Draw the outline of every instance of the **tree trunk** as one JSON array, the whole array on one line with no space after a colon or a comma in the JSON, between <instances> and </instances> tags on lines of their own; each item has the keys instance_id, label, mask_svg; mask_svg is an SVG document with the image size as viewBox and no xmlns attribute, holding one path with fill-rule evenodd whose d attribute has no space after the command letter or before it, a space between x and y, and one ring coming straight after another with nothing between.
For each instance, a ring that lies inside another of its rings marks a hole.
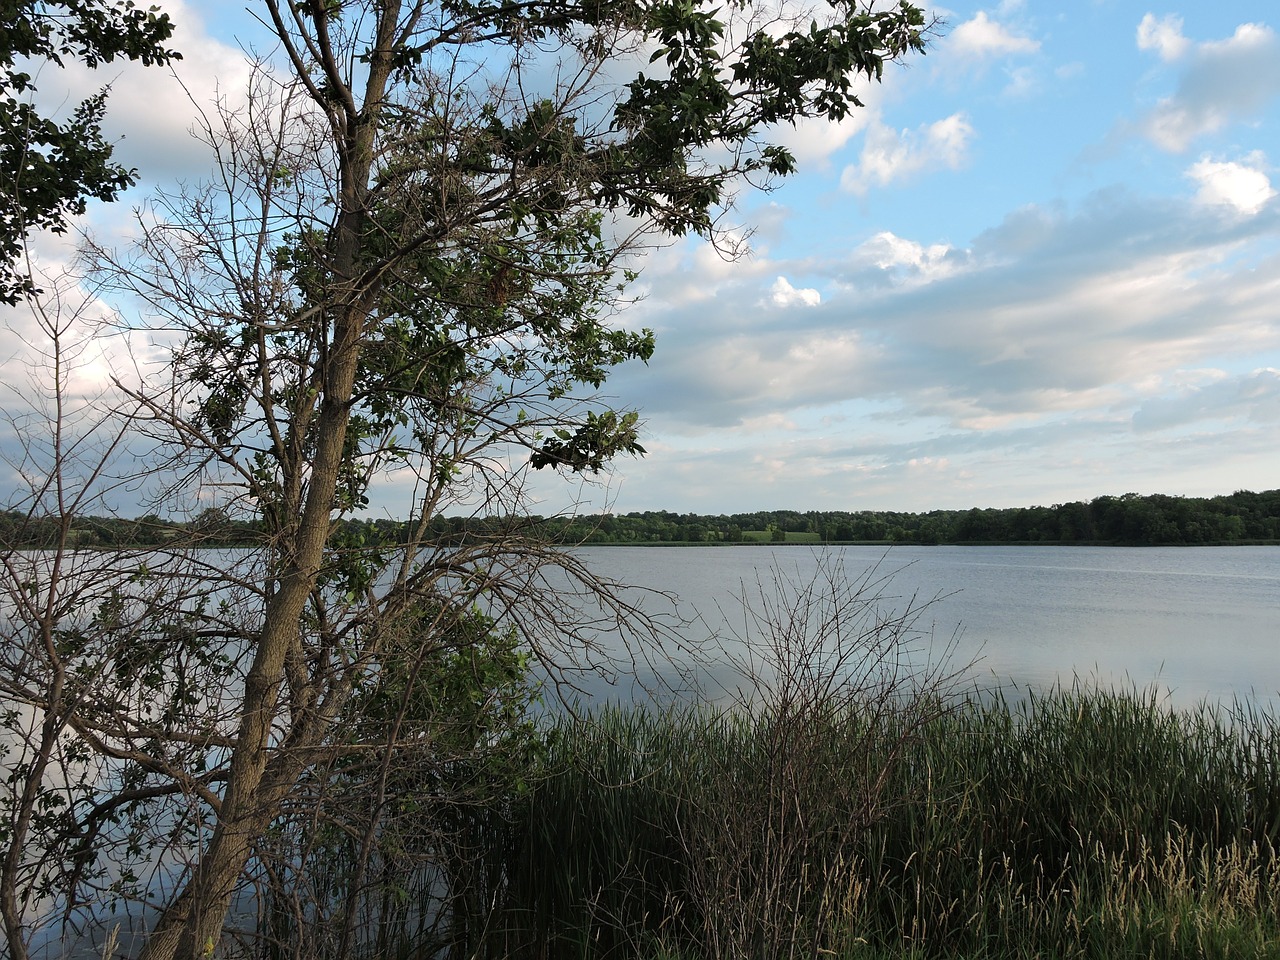
<instances>
[{"instance_id":1,"label":"tree trunk","mask_svg":"<svg viewBox=\"0 0 1280 960\"><path fill-rule=\"evenodd\" d=\"M376 302L376 282L362 279L362 235L367 218L368 186L378 132L378 115L391 69L390 53L400 9L399 0L383 0L378 5L378 42L365 85L363 110L350 97L322 105L333 115L342 211L334 228L331 266L336 282L329 309L338 315L329 344L314 455L310 463L306 503L277 590L268 603L252 666L246 676L239 736L232 755L225 793L210 843L180 895L166 909L140 955L140 960L195 960L210 957L218 944L233 895L254 847L297 778L286 775L291 768L301 772L301 760L285 760L281 773L264 786L264 775L272 750L272 727L277 718L286 657L299 640L299 624L322 565L345 448L351 401L366 324ZM321 64L331 83L341 74L338 63Z\"/></svg>"},{"instance_id":2,"label":"tree trunk","mask_svg":"<svg viewBox=\"0 0 1280 960\"><path fill-rule=\"evenodd\" d=\"M240 725L219 817L208 847L179 898L169 906L145 946L139 960L208 957L217 943L233 894L257 838L270 822L280 797L264 795L261 786L268 759L286 655L298 640L299 624L308 598L315 585L330 524L330 513L343 454L351 393L358 356L358 336L348 335L346 347L332 362L303 517L298 529L293 555L277 592L269 602L252 664L246 676ZM364 319L348 317L348 324L361 325Z\"/></svg>"}]
</instances>

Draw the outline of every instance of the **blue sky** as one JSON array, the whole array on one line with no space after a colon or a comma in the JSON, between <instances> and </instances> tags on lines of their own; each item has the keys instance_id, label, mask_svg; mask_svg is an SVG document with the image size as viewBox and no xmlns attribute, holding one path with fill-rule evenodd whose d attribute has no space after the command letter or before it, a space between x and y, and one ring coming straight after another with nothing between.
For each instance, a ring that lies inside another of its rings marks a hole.
<instances>
[{"instance_id":1,"label":"blue sky","mask_svg":"<svg viewBox=\"0 0 1280 960\"><path fill-rule=\"evenodd\" d=\"M1264 2L1147 5L1119 0L1028 1L931 7L943 24L927 55L894 70L865 94L867 107L838 126L814 123L778 132L800 158L800 174L770 194L744 194L732 217L751 253L730 264L698 240L676 243L649 256L638 287L644 296L620 321L656 329L659 348L651 364L619 369L606 391L645 416L647 458L621 461L600 485L569 491L594 509L729 512L758 509L926 509L1045 504L1131 491L1200 495L1280 486L1280 141L1280 17ZM139 167L150 186L205 176L208 158L186 134L192 108L176 83L153 72L123 70L115 78L111 121L124 161ZM180 76L197 103L241 87L247 72L237 43L251 43L260 29L235 4L164 3L179 24ZM127 223L127 206L94 210L89 227L110 233ZM567 493L544 480L547 512L559 508ZM51 263L65 256L65 248L48 239L36 246ZM397 513L394 483L384 512Z\"/></svg>"},{"instance_id":2,"label":"blue sky","mask_svg":"<svg viewBox=\"0 0 1280 960\"><path fill-rule=\"evenodd\" d=\"M645 409L654 441L643 465L624 465L618 504L707 511L724 506L862 509L998 506L1057 502L1131 491L1196 495L1280 486L1280 268L1275 191L1280 45L1261 2L1151 7L1125 2L936 7L946 26L929 53L866 94L868 108L841 130L800 130L802 174L778 192L746 202L740 219L756 228L751 259L722 266L694 243L664 252L648 267L649 297L636 312L659 332L659 352L650 370L625 373L614 386Z\"/></svg>"}]
</instances>

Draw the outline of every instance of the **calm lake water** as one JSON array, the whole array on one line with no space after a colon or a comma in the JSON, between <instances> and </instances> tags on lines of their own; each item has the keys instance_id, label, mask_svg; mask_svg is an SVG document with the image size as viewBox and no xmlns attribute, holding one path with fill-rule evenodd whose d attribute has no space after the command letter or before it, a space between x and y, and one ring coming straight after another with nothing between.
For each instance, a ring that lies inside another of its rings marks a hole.
<instances>
[{"instance_id":1,"label":"calm lake water","mask_svg":"<svg viewBox=\"0 0 1280 960\"><path fill-rule=\"evenodd\" d=\"M884 612L939 598L922 612L912 656L936 655L954 639L949 661L956 669L972 663L963 684L1017 691L1046 688L1078 678L1090 682L1156 691L1175 706L1242 701L1280 712L1280 547L1196 548L940 547L834 547L822 552L806 547L757 546L678 548L584 547L577 554L599 575L642 588L627 595L655 616L667 615L674 633L694 644L718 634L720 641L707 645L710 675L728 685L728 659L744 655L731 627L742 634L742 597L769 590L778 574L795 585L809 583L822 564L842 564L845 574L855 581L871 568ZM631 699L637 694L634 682L606 686L590 678L580 681L584 693L598 699ZM100 950L86 939L78 944L60 943L52 926L46 945L53 955L100 956ZM678 659L682 654L674 643L665 653Z\"/></svg>"},{"instance_id":2,"label":"calm lake water","mask_svg":"<svg viewBox=\"0 0 1280 960\"><path fill-rule=\"evenodd\" d=\"M879 574L891 574L883 604L901 608L913 594L919 600L942 597L926 610L918 626L932 627L935 650L954 635L958 638L950 661L958 666L975 661L969 673L980 685L1041 689L1078 679L1158 691L1176 706L1191 706L1203 700L1225 703L1238 699L1273 707L1280 706L1280 547L1180 548L1006 547L941 547L832 547L826 551L827 561L841 561L850 577L878 564ZM723 631L726 615L740 619L744 583L751 594L759 578L771 583L775 568L797 583L806 581L824 556L811 548L758 546L681 548L584 547L579 554L600 574L677 596L682 617L702 616L702 623L682 628L691 636ZM647 605L658 612L663 606L651 597ZM594 696L613 695L597 687Z\"/></svg>"}]
</instances>

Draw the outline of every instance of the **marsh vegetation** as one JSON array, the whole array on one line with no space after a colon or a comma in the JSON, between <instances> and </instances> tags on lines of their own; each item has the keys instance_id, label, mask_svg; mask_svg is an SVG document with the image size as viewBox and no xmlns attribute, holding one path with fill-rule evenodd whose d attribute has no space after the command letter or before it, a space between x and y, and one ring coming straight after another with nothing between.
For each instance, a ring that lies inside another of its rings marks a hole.
<instances>
[{"instance_id":1,"label":"marsh vegetation","mask_svg":"<svg viewBox=\"0 0 1280 960\"><path fill-rule=\"evenodd\" d=\"M439 861L440 830L400 837L405 844L361 893L367 955L523 957L1254 957L1273 956L1280 939L1280 886L1275 855L1280 823L1280 732L1272 715L1169 710L1151 695L1075 687L1019 701L967 699L958 703L827 700L764 704L753 712L603 708L577 718L564 716L536 733L521 774L478 803L456 807L449 824L450 866ZM336 898L350 895L343 866L356 860L355 844L330 834L327 874L308 877ZM298 942L282 914L268 914L266 955L293 955ZM313 955L344 956L323 948L311 927Z\"/></svg>"},{"instance_id":2,"label":"marsh vegetation","mask_svg":"<svg viewBox=\"0 0 1280 960\"><path fill-rule=\"evenodd\" d=\"M1155 692L1099 689L1080 683L1016 699L966 690L964 674L940 655L921 658L925 604L890 610L875 571L852 576L829 558L811 581L776 574L745 593L741 645L754 656L736 663L745 682L728 698L560 711L506 730L502 764L455 765L429 784L401 782L380 822L375 864L361 861L361 846L349 832L311 833L304 844L323 871L307 871L307 907L288 911L269 903L250 946L268 956L295 955L304 929L307 956L764 958L819 957L1258 957L1272 955L1280 941L1280 886L1274 853L1280 833L1280 734L1274 714L1242 707L1175 710ZM358 950L325 933L354 907L361 918ZM509 685L531 706L534 693L508 674ZM416 810L447 811L447 819L415 820Z\"/></svg>"}]
</instances>

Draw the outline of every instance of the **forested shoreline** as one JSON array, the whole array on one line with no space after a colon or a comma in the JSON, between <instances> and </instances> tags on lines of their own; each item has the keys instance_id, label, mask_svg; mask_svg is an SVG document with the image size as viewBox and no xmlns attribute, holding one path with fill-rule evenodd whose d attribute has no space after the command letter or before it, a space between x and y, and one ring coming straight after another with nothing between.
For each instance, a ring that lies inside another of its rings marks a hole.
<instances>
[{"instance_id":1,"label":"forested shoreline","mask_svg":"<svg viewBox=\"0 0 1280 960\"><path fill-rule=\"evenodd\" d=\"M629 545L751 543L1053 544L1146 546L1169 545L1214 545L1280 542L1280 489L1260 492L1244 491L1208 498L1128 494L1043 506L930 511L919 513L888 511L811 511L779 510L713 515L660 511L526 518L520 532L564 543ZM187 543L194 534L207 546L250 546L264 538L260 524L236 518L219 509L209 509L188 520L150 515L134 519L94 516L74 519L71 539L80 547L118 547L162 545L182 535ZM17 511L0 511L0 542L10 547L40 547L57 541L58 519L34 517ZM340 536L351 546L401 543L409 536L410 520L348 518L340 522ZM427 525L436 541L464 541L470 536L492 534L511 525L510 518L436 516Z\"/></svg>"}]
</instances>

